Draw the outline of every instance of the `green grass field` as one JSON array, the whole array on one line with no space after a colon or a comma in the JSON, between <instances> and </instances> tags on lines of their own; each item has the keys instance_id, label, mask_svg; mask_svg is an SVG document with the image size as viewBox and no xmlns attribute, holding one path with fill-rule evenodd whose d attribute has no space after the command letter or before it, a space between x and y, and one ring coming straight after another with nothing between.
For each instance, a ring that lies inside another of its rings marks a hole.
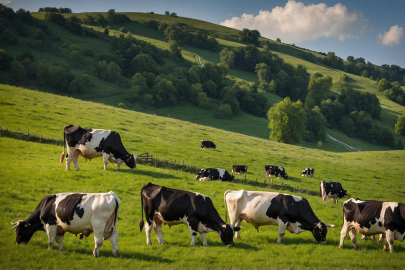
<instances>
[{"instance_id":1,"label":"green grass field","mask_svg":"<svg viewBox=\"0 0 405 270\"><path fill-rule=\"evenodd\" d=\"M198 264L200 268L227 268L362 269L379 268L402 269L405 249L404 243L395 242L395 254L384 253L381 246L370 241L359 241L363 249L359 251L354 250L348 238L342 251L338 247L342 218L341 200L338 205L324 204L319 196L308 196L302 193L291 193L307 198L319 219L337 226L328 230L327 246L316 244L310 232L294 235L287 232L281 245L275 243L278 234L275 226L260 227L260 234L250 224L242 223L241 241L236 241L234 247L224 247L217 234L211 233L206 236L210 247L203 247L199 236L196 247L190 247L190 237L186 226L164 227L163 234L167 245L159 246L153 231L152 236L153 245L147 248L145 233L140 233L138 223L141 216L140 187L148 182L201 193L211 197L220 215L224 218L223 194L227 189L238 190L273 190L240 183L202 182L194 180L195 174L140 165L134 170L124 167L118 172L113 164L108 165L108 171L103 171L102 159L95 159L90 162L79 161L80 171L65 171L65 167L58 164L62 147L22 141L9 138L0 138L0 161L2 165L0 187L4 194L0 200L2 205L0 238L2 259L0 263L3 269L18 268L167 268L193 268ZM29 128L31 134L41 134L46 138L62 139L63 126L73 123L84 127L109 128L119 132L128 151L138 154L147 151L160 159L180 162L197 167L218 167L230 170L234 163L249 165L248 179L264 181L264 164L275 164L284 166L290 177L286 180L273 180L276 185L284 183L317 192L321 180L340 181L351 197L389 201L403 201L404 191L398 187L403 185L405 170L405 151L390 151L351 153L337 153L314 150L298 146L280 144L272 141L165 117L125 110L101 104L7 86L0 86L0 125L5 129L24 131ZM120 196L122 203L118 222L120 259L112 258L110 241L106 241L101 249L101 258L95 259L90 256L94 247L92 235L83 241L71 234L66 234L64 241L65 251L47 250L47 239L45 233L37 232L28 245L14 245L15 233L9 230L11 221L27 218L44 195L62 192L107 192L112 190ZM201 137L217 142L217 150L199 150ZM316 167L315 178L301 178L301 170L306 167Z\"/></svg>"}]
</instances>

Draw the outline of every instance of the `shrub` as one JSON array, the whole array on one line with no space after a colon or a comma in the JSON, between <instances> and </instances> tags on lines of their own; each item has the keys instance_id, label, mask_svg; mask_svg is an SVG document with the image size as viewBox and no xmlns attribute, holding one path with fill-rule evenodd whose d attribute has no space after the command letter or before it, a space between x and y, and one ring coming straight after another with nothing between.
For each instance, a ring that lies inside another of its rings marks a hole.
<instances>
[{"instance_id":1,"label":"shrub","mask_svg":"<svg viewBox=\"0 0 405 270\"><path fill-rule=\"evenodd\" d=\"M204 92L200 92L199 94L198 92L197 98L197 102L198 106L204 108L208 106L209 100L206 93Z\"/></svg>"},{"instance_id":2,"label":"shrub","mask_svg":"<svg viewBox=\"0 0 405 270\"><path fill-rule=\"evenodd\" d=\"M124 103L118 103L118 106L121 108L126 109L126 107Z\"/></svg>"},{"instance_id":3,"label":"shrub","mask_svg":"<svg viewBox=\"0 0 405 270\"><path fill-rule=\"evenodd\" d=\"M27 76L26 73L25 68L20 62L15 60L16 61L11 62L11 66L12 78L16 81L21 82L25 81Z\"/></svg>"},{"instance_id":4,"label":"shrub","mask_svg":"<svg viewBox=\"0 0 405 270\"><path fill-rule=\"evenodd\" d=\"M13 57L4 50L2 49L0 49L0 70L5 70L10 68L10 66L14 59L13 58Z\"/></svg>"},{"instance_id":5,"label":"shrub","mask_svg":"<svg viewBox=\"0 0 405 270\"><path fill-rule=\"evenodd\" d=\"M85 74L77 76L73 81L70 82L68 90L69 93L84 93L89 91L91 85L89 76L86 74Z\"/></svg>"},{"instance_id":6,"label":"shrub","mask_svg":"<svg viewBox=\"0 0 405 270\"><path fill-rule=\"evenodd\" d=\"M216 116L217 118L224 119L228 119L232 117L233 115L232 109L230 105L228 104L222 104L218 109Z\"/></svg>"}]
</instances>

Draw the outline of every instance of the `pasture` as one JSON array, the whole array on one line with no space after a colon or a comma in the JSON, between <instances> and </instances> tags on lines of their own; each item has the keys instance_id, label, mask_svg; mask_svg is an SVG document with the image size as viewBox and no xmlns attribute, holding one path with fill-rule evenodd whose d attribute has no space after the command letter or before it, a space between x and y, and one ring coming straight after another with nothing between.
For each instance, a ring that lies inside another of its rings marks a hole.
<instances>
[{"instance_id":1,"label":"pasture","mask_svg":"<svg viewBox=\"0 0 405 270\"><path fill-rule=\"evenodd\" d=\"M286 233L281 245L275 244L278 235L276 226L259 227L259 234L252 225L242 223L241 240L236 241L233 247L225 247L215 233L207 234L208 247L203 247L199 235L196 247L191 247L188 229L183 225L163 228L163 236L167 244L160 246L153 231L151 247L146 246L145 232L140 233L138 222L141 217L140 190L143 184L150 182L170 187L198 192L210 196L221 217L225 219L223 194L227 189L238 190L272 190L239 183L201 182L194 180L194 174L142 165L133 170L123 166L119 172L111 162L105 172L100 158L85 162L79 158L80 171L67 171L58 162L63 147L22 141L14 139L0 137L0 161L2 165L0 186L2 190L0 220L0 249L2 256L0 265L3 269L20 268L177 268L237 268L352 269L402 269L405 256L405 243L394 243L395 254L383 253L381 245L368 241L358 240L363 249L357 252L353 249L350 239L346 239L344 249L338 248L342 217L342 199L337 205L324 205L320 197L291 193L307 198L319 219L336 225L336 228L328 228L327 245L318 245L309 231L296 235ZM268 140L169 118L126 110L100 104L13 87L2 86L0 90L0 125L4 128L21 131L30 129L30 133L54 139L62 139L64 125L73 124L84 127L112 129L119 132L126 150L137 154L148 152L158 157L199 167L219 167L230 171L233 164L245 164L249 166L247 178L263 181L264 164L282 165L289 174L289 180L273 179L278 184L283 182L317 191L321 180L339 181L348 192L350 197L403 202L404 192L402 188L405 174L405 151L390 151L351 153L335 153L276 143ZM120 259L112 258L110 241L105 241L100 252L101 258L93 259L91 255L94 246L93 235L83 240L70 234L65 235L64 243L65 251L47 250L47 239L45 233L38 231L27 245L14 245L15 233L9 230L11 221L27 218L44 195L62 192L107 192L112 190L120 197L122 202L118 222ZM202 138L214 141L218 147L214 150L199 150L200 142ZM304 167L315 167L315 178L303 178L300 173Z\"/></svg>"}]
</instances>

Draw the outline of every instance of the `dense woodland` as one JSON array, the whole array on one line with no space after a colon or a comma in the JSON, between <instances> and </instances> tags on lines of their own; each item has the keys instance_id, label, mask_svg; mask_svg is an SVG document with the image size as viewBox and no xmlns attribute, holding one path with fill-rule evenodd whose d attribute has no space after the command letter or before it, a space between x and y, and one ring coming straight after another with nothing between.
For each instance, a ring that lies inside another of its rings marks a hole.
<instances>
[{"instance_id":1,"label":"dense woodland","mask_svg":"<svg viewBox=\"0 0 405 270\"><path fill-rule=\"evenodd\" d=\"M81 19L76 16L64 17L61 13L72 13L68 8L42 8L39 12L46 12L45 20L59 26L76 35L106 41L110 44L110 52L96 55L90 50L82 50L79 45L74 44L70 45L69 64L38 62L30 52L23 53L14 58L4 50L0 50L0 69L10 75L1 77L3 83L44 86L60 94L77 94L90 92L92 85L88 74L72 75L69 65L80 66L85 56L99 59L93 70L101 80L107 81L126 89L127 101L137 102L147 107L156 107L173 106L180 102L188 102L203 108L208 106L210 98L222 101L217 110L216 118L228 118L238 115L241 111L261 117L268 117L271 121L272 139L287 143L296 143L303 139L310 141L324 141L326 127L339 129L350 137L361 138L371 143L401 149L402 141L396 143L390 131L373 123L372 118L380 119L381 107L376 95L355 90L346 82L348 78L344 76L337 82L333 82L331 77L316 73L311 77L304 66L299 65L295 67L284 62L282 58L270 51L271 44L267 41L259 42L260 34L257 30L244 29L239 35L239 40L251 44L233 49L222 49L216 39L205 35L184 23L169 24L152 20L144 22L145 26L160 32L170 45L170 51L159 49L151 44L136 39L121 26L119 37L109 36L110 24L118 25L130 22L128 16L116 14L114 9L108 11L107 16L87 14ZM30 47L35 50L57 52L61 42L59 35L50 31L46 24L33 18L28 11L19 8L16 12L0 3L0 43L17 45L17 36L28 37ZM317 58L311 53L303 57L310 62L319 61L331 67L378 80L377 89L390 99L400 104L405 104L405 94L401 87L404 83L405 70L395 65L378 67L361 59L348 58L346 62L329 52L324 58ZM290 127L288 121L276 121L274 109L269 111L265 92L272 93L284 98L284 108L297 108L301 112L299 122L304 128L297 126ZM206 63L204 68L200 68L183 59L180 46L185 44L219 53L221 63L217 65ZM241 81L232 81L226 77L230 69L236 69L257 73L259 84L251 84ZM104 28L103 34L81 26L82 24ZM339 97L328 95L333 83L338 87ZM292 132L300 135L283 133L283 125ZM34 34L29 33L27 26L36 28ZM276 136L276 130L280 130Z\"/></svg>"}]
</instances>

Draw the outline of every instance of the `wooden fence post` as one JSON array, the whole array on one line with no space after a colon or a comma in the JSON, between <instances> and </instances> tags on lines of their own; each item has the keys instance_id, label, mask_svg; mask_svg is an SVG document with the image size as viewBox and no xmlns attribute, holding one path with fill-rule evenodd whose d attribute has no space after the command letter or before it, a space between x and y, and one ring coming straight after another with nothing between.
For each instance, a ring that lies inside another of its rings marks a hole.
<instances>
[{"instance_id":1,"label":"wooden fence post","mask_svg":"<svg viewBox=\"0 0 405 270\"><path fill-rule=\"evenodd\" d=\"M273 179L271 179L271 187L273 184Z\"/></svg>"},{"instance_id":2,"label":"wooden fence post","mask_svg":"<svg viewBox=\"0 0 405 270\"><path fill-rule=\"evenodd\" d=\"M307 189L306 192L307 196L308 194L308 190L310 189Z\"/></svg>"},{"instance_id":3,"label":"wooden fence post","mask_svg":"<svg viewBox=\"0 0 405 270\"><path fill-rule=\"evenodd\" d=\"M182 160L182 166L184 166L184 160Z\"/></svg>"},{"instance_id":4,"label":"wooden fence post","mask_svg":"<svg viewBox=\"0 0 405 270\"><path fill-rule=\"evenodd\" d=\"M41 144L42 140L42 134L40 134L40 139L39 141Z\"/></svg>"},{"instance_id":5,"label":"wooden fence post","mask_svg":"<svg viewBox=\"0 0 405 270\"><path fill-rule=\"evenodd\" d=\"M29 137L29 129L27 129L27 134Z\"/></svg>"},{"instance_id":6,"label":"wooden fence post","mask_svg":"<svg viewBox=\"0 0 405 270\"><path fill-rule=\"evenodd\" d=\"M155 160L155 167L157 167L157 162L158 160L156 155Z\"/></svg>"}]
</instances>

